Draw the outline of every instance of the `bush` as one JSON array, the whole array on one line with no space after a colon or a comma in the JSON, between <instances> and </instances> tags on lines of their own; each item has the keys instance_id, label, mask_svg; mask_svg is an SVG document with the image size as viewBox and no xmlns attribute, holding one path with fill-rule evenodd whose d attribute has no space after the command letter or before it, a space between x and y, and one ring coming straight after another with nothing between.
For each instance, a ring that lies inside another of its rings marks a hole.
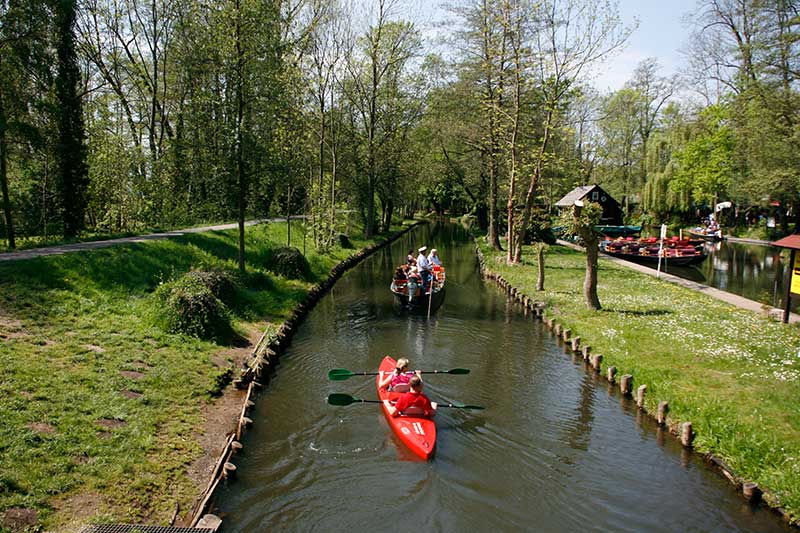
<instances>
[{"instance_id":1,"label":"bush","mask_svg":"<svg viewBox=\"0 0 800 533\"><path fill-rule=\"evenodd\" d=\"M280 247L274 251L270 268L274 272L290 279L309 279L311 272L310 267L308 262L304 255L296 248L292 247Z\"/></svg>"},{"instance_id":2,"label":"bush","mask_svg":"<svg viewBox=\"0 0 800 533\"><path fill-rule=\"evenodd\" d=\"M229 272L218 270L192 270L184 276L196 280L210 290L213 295L229 306L234 305L238 286L237 278Z\"/></svg>"},{"instance_id":3,"label":"bush","mask_svg":"<svg viewBox=\"0 0 800 533\"><path fill-rule=\"evenodd\" d=\"M162 325L169 332L189 335L204 339L228 340L231 336L232 330L229 311L221 299L216 296L206 283L210 278L221 284L215 287L219 290L224 283L214 276L205 276L210 272L192 271L174 281L161 285L156 292L156 297L161 305L158 311Z\"/></svg>"}]
</instances>

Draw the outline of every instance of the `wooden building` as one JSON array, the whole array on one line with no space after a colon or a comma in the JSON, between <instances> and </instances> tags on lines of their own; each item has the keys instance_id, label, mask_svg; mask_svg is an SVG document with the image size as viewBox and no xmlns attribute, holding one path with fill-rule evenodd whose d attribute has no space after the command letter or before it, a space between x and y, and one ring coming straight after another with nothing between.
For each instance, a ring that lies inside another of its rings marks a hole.
<instances>
[{"instance_id":1,"label":"wooden building","mask_svg":"<svg viewBox=\"0 0 800 533\"><path fill-rule=\"evenodd\" d=\"M600 204L603 210L599 224L611 226L621 226L623 223L623 212L619 203L598 185L588 185L577 187L567 194L556 203L556 206L560 208L571 208L578 199L584 202L594 202Z\"/></svg>"}]
</instances>

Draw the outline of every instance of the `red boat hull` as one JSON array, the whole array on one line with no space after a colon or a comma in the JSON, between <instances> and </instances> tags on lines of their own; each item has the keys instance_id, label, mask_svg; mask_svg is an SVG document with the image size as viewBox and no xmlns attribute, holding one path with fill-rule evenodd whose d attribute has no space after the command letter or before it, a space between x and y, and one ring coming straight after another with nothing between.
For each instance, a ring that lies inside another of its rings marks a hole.
<instances>
[{"instance_id":1,"label":"red boat hull","mask_svg":"<svg viewBox=\"0 0 800 533\"><path fill-rule=\"evenodd\" d=\"M398 437L414 454L423 459L427 460L432 458L435 451L436 435L436 428L433 420L421 417L405 416L394 417L389 414L386 405L381 405L383 411L391 428ZM379 371L394 372L397 363L393 358L386 356L379 367ZM394 400L400 394L391 392L385 389L378 388L378 395L381 400ZM376 379L376 388L380 381L380 374Z\"/></svg>"}]
</instances>

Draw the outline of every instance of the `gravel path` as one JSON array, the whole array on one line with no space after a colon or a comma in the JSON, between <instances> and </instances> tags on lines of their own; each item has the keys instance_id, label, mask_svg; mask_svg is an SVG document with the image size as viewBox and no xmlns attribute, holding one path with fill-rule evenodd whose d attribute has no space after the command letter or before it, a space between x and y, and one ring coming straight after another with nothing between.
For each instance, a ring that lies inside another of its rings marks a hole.
<instances>
[{"instance_id":1,"label":"gravel path","mask_svg":"<svg viewBox=\"0 0 800 533\"><path fill-rule=\"evenodd\" d=\"M134 243L163 239L194 233L233 229L238 228L238 223L216 225L135 236L105 240L59 245L4 253L0 253L0 261L13 261L30 259L43 256L60 254L98 249L121 244ZM286 221L285 217L277 218L246 221L244 225L249 226L265 222L275 222ZM305 218L302 216L293 216L292 219Z\"/></svg>"}]
</instances>

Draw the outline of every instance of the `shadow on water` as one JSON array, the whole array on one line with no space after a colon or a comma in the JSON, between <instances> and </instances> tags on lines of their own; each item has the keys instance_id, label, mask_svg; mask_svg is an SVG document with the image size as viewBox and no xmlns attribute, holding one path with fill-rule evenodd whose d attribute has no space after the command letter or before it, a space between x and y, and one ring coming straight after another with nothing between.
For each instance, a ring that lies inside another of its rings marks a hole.
<instances>
[{"instance_id":1,"label":"shadow on water","mask_svg":"<svg viewBox=\"0 0 800 533\"><path fill-rule=\"evenodd\" d=\"M476 274L474 251L467 234L455 225L422 227L348 272L318 305L298 331L280 370L257 402L254 427L244 438L244 453L237 458L239 480L224 487L216 503L224 516L223 531L404 531L411 528L424 531L787 531L787 527L773 513L747 505L722 477L707 467L700 456L688 452L578 359L567 355L548 330ZM486 405L486 411L442 410L437 416L437 455L432 462L415 461L394 437L377 405L365 404L334 408L323 401L330 392L344 392L368 399L375 397L374 379L352 378L343 383L326 381L327 369L373 370L385 354L410 356L412 366L423 369L470 368L472 373L462 376L426 376L426 390L432 399ZM388 288L393 266L404 261L407 248L438 247L451 281L445 302L431 319L398 313Z\"/></svg>"}]
</instances>

